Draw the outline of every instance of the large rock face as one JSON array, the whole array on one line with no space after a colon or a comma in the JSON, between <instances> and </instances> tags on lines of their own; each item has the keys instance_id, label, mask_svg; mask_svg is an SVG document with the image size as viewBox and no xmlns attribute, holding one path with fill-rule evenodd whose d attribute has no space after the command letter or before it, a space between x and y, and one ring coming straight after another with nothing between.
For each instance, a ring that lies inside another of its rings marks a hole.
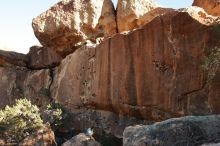
<instances>
[{"instance_id":1,"label":"large rock face","mask_svg":"<svg viewBox=\"0 0 220 146\"><path fill-rule=\"evenodd\" d=\"M82 0L63 0L58 3L42 14L36 18L33 19L33 28L36 36L39 40L43 46L50 47L63 54L73 51L76 43L83 42L88 39L95 41L94 40L98 37L106 37L111 36L116 33L116 28L115 13L113 3L109 0L92 0L88 1Z\"/></svg>"},{"instance_id":2,"label":"large rock face","mask_svg":"<svg viewBox=\"0 0 220 146\"><path fill-rule=\"evenodd\" d=\"M129 31L136 28L140 27L142 23L137 20L140 18L145 14L151 10L157 7L157 4L153 1L155 0L118 0L117 11L117 21L118 31L121 32L125 31Z\"/></svg>"},{"instance_id":3,"label":"large rock face","mask_svg":"<svg viewBox=\"0 0 220 146\"><path fill-rule=\"evenodd\" d=\"M220 16L220 1L218 0L194 0L193 5L194 6L202 7L205 11L211 15L218 16Z\"/></svg>"},{"instance_id":4,"label":"large rock face","mask_svg":"<svg viewBox=\"0 0 220 146\"><path fill-rule=\"evenodd\" d=\"M82 107L86 107L111 111L125 115L133 116L150 120L159 120L179 116L191 114L206 114L219 113L219 109L216 104L218 101L220 85L218 79L214 82L207 84L206 80L207 74L201 66L204 58L211 49L220 45L219 40L219 26L210 26L204 25L195 20L186 12L171 11L154 19L142 28L125 35L119 34L105 41L96 47L82 47L62 61L61 65L56 69L54 81L51 89L53 98L73 111Z\"/></svg>"},{"instance_id":5,"label":"large rock face","mask_svg":"<svg viewBox=\"0 0 220 146\"><path fill-rule=\"evenodd\" d=\"M210 142L220 142L220 127L218 126L220 121L220 116L206 116L202 117L198 116L199 117L187 117L176 119L172 119L165 121L156 123L152 125L148 125L144 126L139 125L131 127L127 127L124 132L123 135L123 145L126 146L156 146L154 145L161 146L194 146L199 145Z\"/></svg>"}]
</instances>

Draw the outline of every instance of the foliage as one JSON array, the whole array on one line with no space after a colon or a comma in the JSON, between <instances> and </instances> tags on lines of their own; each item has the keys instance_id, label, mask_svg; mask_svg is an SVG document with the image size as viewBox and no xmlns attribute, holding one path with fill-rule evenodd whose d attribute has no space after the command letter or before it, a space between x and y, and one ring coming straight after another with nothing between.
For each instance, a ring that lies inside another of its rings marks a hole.
<instances>
[{"instance_id":1,"label":"foliage","mask_svg":"<svg viewBox=\"0 0 220 146\"><path fill-rule=\"evenodd\" d=\"M51 97L51 94L49 89L47 88L41 88L39 92L39 94L44 96Z\"/></svg>"},{"instance_id":2,"label":"foliage","mask_svg":"<svg viewBox=\"0 0 220 146\"><path fill-rule=\"evenodd\" d=\"M63 122L67 116L67 112L65 108L61 105L58 103L52 103L47 106L47 110L45 112L47 113L48 117L46 121L49 122L53 130L56 131L56 129L60 127L61 125L62 127Z\"/></svg>"},{"instance_id":3,"label":"foliage","mask_svg":"<svg viewBox=\"0 0 220 146\"><path fill-rule=\"evenodd\" d=\"M203 68L208 71L208 81L214 80L212 79L215 77L218 70L220 66L220 48L214 48L204 60L203 64Z\"/></svg>"},{"instance_id":4,"label":"foliage","mask_svg":"<svg viewBox=\"0 0 220 146\"><path fill-rule=\"evenodd\" d=\"M37 130L43 126L43 122L40 116L38 107L36 105L32 105L30 101L25 98L24 99L20 99L16 100L16 102L14 106L6 106L4 110L0 110L0 135L3 135L6 140L11 143L12 142L18 142L30 134L33 134Z\"/></svg>"}]
</instances>

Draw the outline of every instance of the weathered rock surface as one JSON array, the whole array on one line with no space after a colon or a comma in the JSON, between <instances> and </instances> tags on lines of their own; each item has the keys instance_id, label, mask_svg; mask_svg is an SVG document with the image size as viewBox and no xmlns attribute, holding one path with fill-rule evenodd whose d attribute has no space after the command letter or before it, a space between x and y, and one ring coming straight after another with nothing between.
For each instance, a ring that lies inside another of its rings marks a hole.
<instances>
[{"instance_id":1,"label":"weathered rock surface","mask_svg":"<svg viewBox=\"0 0 220 146\"><path fill-rule=\"evenodd\" d=\"M220 86L218 80L214 83L207 84L206 81L207 74L201 66L201 64L207 54L207 49L210 50L216 46L220 46L218 29L220 29L219 25L211 26L203 25L193 18L186 12L171 11L154 19L142 28L125 35L119 34L105 41L96 47L82 47L64 59L61 64L56 70L53 84L51 89L53 98L73 111L81 107L93 108L97 110L106 110L125 115L133 116L149 120L156 120L167 119L173 117L187 115L194 115L215 114L219 113L219 109L215 103L218 103Z\"/></svg>"},{"instance_id":2,"label":"weathered rock surface","mask_svg":"<svg viewBox=\"0 0 220 146\"><path fill-rule=\"evenodd\" d=\"M15 99L22 98L26 97L27 98L31 100L34 104L36 104L41 107L47 105L50 100L48 93L50 93L49 91L49 87L51 83L50 71L48 70L31 71L24 68L0 67L0 98L1 96L0 108L2 108L6 106L7 105L12 105L15 101Z\"/></svg>"},{"instance_id":3,"label":"weathered rock surface","mask_svg":"<svg viewBox=\"0 0 220 146\"><path fill-rule=\"evenodd\" d=\"M220 16L220 1L218 0L194 0L193 4L191 5L196 6L198 6L202 8L208 13L211 15L218 16Z\"/></svg>"},{"instance_id":4,"label":"weathered rock surface","mask_svg":"<svg viewBox=\"0 0 220 146\"><path fill-rule=\"evenodd\" d=\"M62 58L59 54L56 53L53 49L49 48L34 46L32 47L31 47L29 52L28 55L29 60L28 65L29 68L34 69L40 69L51 68L57 66L61 62Z\"/></svg>"},{"instance_id":5,"label":"weathered rock surface","mask_svg":"<svg viewBox=\"0 0 220 146\"><path fill-rule=\"evenodd\" d=\"M170 119L166 121L159 122L152 125L148 125L144 126L143 125L131 126L126 128L123 134L123 145L126 146L156 146L154 145L161 146L194 146L199 145L210 142L211 142L215 143L220 142L219 136L220 138L220 129L219 125L220 121L220 116L206 116L202 117L202 116L195 117L191 116L193 117L186 117L175 119Z\"/></svg>"},{"instance_id":6,"label":"weathered rock surface","mask_svg":"<svg viewBox=\"0 0 220 146\"><path fill-rule=\"evenodd\" d=\"M180 11L189 13L190 16L201 23L205 25L211 25L220 24L220 18L218 17L213 16L206 13L203 8L202 8L195 6L191 6L191 7L180 9L178 10Z\"/></svg>"},{"instance_id":7,"label":"weathered rock surface","mask_svg":"<svg viewBox=\"0 0 220 146\"><path fill-rule=\"evenodd\" d=\"M52 48L59 52L63 54L71 52L75 49L75 45L80 42L83 42L88 39L94 41L98 37L106 37L111 36L116 33L116 29L115 12L113 4L110 0L92 0L88 1L80 0L63 0L58 3L42 14L36 18L34 18L32 23L35 34L43 46Z\"/></svg>"},{"instance_id":8,"label":"weathered rock surface","mask_svg":"<svg viewBox=\"0 0 220 146\"><path fill-rule=\"evenodd\" d=\"M50 128L46 127L45 128L38 130L36 134L28 136L29 137L26 137L23 141L19 143L19 146L56 146L55 137L54 133Z\"/></svg>"},{"instance_id":9,"label":"weathered rock surface","mask_svg":"<svg viewBox=\"0 0 220 146\"><path fill-rule=\"evenodd\" d=\"M217 144L211 143L213 144L204 144L200 146L220 146L220 143L215 143Z\"/></svg>"},{"instance_id":10,"label":"weathered rock surface","mask_svg":"<svg viewBox=\"0 0 220 146\"><path fill-rule=\"evenodd\" d=\"M0 50L0 66L3 67L18 66L22 67L26 67L27 65L28 59L26 55L14 52Z\"/></svg>"},{"instance_id":11,"label":"weathered rock surface","mask_svg":"<svg viewBox=\"0 0 220 146\"><path fill-rule=\"evenodd\" d=\"M128 31L139 27L142 26L143 22L143 19L141 20L138 19L140 18L148 12L159 6L153 1L155 0L118 0L117 11L117 24L118 30L119 32Z\"/></svg>"},{"instance_id":12,"label":"weathered rock surface","mask_svg":"<svg viewBox=\"0 0 220 146\"><path fill-rule=\"evenodd\" d=\"M61 145L64 146L100 146L102 145L93 139L89 137L83 133L80 133L80 134L74 137L63 144Z\"/></svg>"}]
</instances>

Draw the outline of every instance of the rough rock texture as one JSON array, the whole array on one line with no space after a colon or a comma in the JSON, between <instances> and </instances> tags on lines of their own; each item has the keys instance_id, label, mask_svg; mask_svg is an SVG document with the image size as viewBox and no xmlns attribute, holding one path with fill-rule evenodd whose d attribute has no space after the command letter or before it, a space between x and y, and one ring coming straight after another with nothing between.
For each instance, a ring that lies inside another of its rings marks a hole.
<instances>
[{"instance_id":1,"label":"rough rock texture","mask_svg":"<svg viewBox=\"0 0 220 146\"><path fill-rule=\"evenodd\" d=\"M63 144L61 145L64 146L100 146L102 145L93 139L87 136L83 133L80 133L80 134L74 137Z\"/></svg>"},{"instance_id":2,"label":"rough rock texture","mask_svg":"<svg viewBox=\"0 0 220 146\"><path fill-rule=\"evenodd\" d=\"M14 52L0 50L0 66L3 67L15 66L26 67L27 65L28 59L26 55Z\"/></svg>"},{"instance_id":3,"label":"rough rock texture","mask_svg":"<svg viewBox=\"0 0 220 146\"><path fill-rule=\"evenodd\" d=\"M38 131L37 132L35 135L31 135L27 137L21 142L20 141L19 146L56 146L55 137L54 133L50 128L46 127Z\"/></svg>"},{"instance_id":4,"label":"rough rock texture","mask_svg":"<svg viewBox=\"0 0 220 146\"><path fill-rule=\"evenodd\" d=\"M88 1L82 0L63 0L58 3L42 14L36 18L34 18L32 23L35 34L43 46L50 47L54 49L62 54L73 51L75 48L76 43L83 42L88 39L94 41L98 37L106 37L111 36L116 33L116 28L115 13L113 3L109 0L92 0Z\"/></svg>"},{"instance_id":5,"label":"rough rock texture","mask_svg":"<svg viewBox=\"0 0 220 146\"><path fill-rule=\"evenodd\" d=\"M34 69L40 69L49 68L57 66L61 62L62 58L61 56L56 53L53 49L49 48L34 46L32 47L31 47L29 52L28 55L29 60L28 65L29 68Z\"/></svg>"},{"instance_id":6,"label":"rough rock texture","mask_svg":"<svg viewBox=\"0 0 220 146\"><path fill-rule=\"evenodd\" d=\"M190 13L189 14L190 16L201 23L205 25L211 25L220 24L220 18L218 17L213 16L206 13L203 8L202 8L195 6L191 6L191 7L180 9L179 10L179 11L184 12Z\"/></svg>"},{"instance_id":7,"label":"rough rock texture","mask_svg":"<svg viewBox=\"0 0 220 146\"><path fill-rule=\"evenodd\" d=\"M200 116L196 117L185 117L177 119L170 119L166 121L159 122L152 125L145 125L147 126L139 125L135 126L131 127L131 126L126 128L123 134L123 145L126 146L156 146L154 145L161 146L194 146L203 144L209 142L220 142L220 129L219 125L220 121L220 116Z\"/></svg>"},{"instance_id":8,"label":"rough rock texture","mask_svg":"<svg viewBox=\"0 0 220 146\"><path fill-rule=\"evenodd\" d=\"M52 100L50 96L50 87L52 82L51 71L48 69L44 69L46 70L32 71L28 71L25 76L22 87L23 93L23 97L25 97L29 99L40 108L45 108Z\"/></svg>"},{"instance_id":9,"label":"rough rock texture","mask_svg":"<svg viewBox=\"0 0 220 146\"><path fill-rule=\"evenodd\" d=\"M220 0L194 0L193 4L191 5L196 6L202 7L205 11L211 15L218 16L220 16Z\"/></svg>"},{"instance_id":10,"label":"rough rock texture","mask_svg":"<svg viewBox=\"0 0 220 146\"><path fill-rule=\"evenodd\" d=\"M47 104L50 100L48 93L49 93L49 87L51 83L50 71L48 70L31 71L26 69L27 68L16 68L4 67L0 67L0 98L1 96L0 108L4 108L6 105L10 105L14 103L16 99L25 97L29 99L35 104L36 104L41 107Z\"/></svg>"},{"instance_id":11,"label":"rough rock texture","mask_svg":"<svg viewBox=\"0 0 220 146\"><path fill-rule=\"evenodd\" d=\"M194 115L217 114L220 110L216 103L219 103L219 99L220 79L208 84L206 81L207 74L201 66L201 64L209 51L216 46L220 46L219 37L220 39L220 25L211 26L207 26L200 23L194 19L186 12L171 11L154 19L142 28L125 35L119 34L105 41L96 47L83 47L77 50L72 54L66 57L55 71L55 75L51 90L54 99L73 111L82 107L87 107L91 109L108 110L123 115L133 116L144 119L151 120L156 120L167 119L173 117L187 115Z\"/></svg>"},{"instance_id":12,"label":"rough rock texture","mask_svg":"<svg viewBox=\"0 0 220 146\"><path fill-rule=\"evenodd\" d=\"M118 31L121 32L125 31L129 31L131 30L139 27L142 26L138 19L142 17L145 14L151 10L159 6L153 1L155 0L118 0L117 11L117 23Z\"/></svg>"},{"instance_id":13,"label":"rough rock texture","mask_svg":"<svg viewBox=\"0 0 220 146\"><path fill-rule=\"evenodd\" d=\"M220 146L220 143L215 143L217 144L211 143L213 144L204 144L200 146Z\"/></svg>"}]
</instances>

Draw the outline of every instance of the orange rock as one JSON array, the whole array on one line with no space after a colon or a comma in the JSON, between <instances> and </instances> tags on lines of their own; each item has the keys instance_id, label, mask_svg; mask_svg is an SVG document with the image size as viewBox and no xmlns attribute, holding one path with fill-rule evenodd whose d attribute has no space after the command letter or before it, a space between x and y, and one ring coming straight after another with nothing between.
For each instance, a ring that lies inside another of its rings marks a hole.
<instances>
[{"instance_id":1,"label":"orange rock","mask_svg":"<svg viewBox=\"0 0 220 146\"><path fill-rule=\"evenodd\" d=\"M220 0L194 0L193 4L191 5L196 6L203 8L208 14L216 16L220 16Z\"/></svg>"},{"instance_id":2,"label":"orange rock","mask_svg":"<svg viewBox=\"0 0 220 146\"><path fill-rule=\"evenodd\" d=\"M107 37L111 36L116 33L116 29L115 12L113 4L110 0L92 0L88 1L80 0L74 1L76 0L62 0L53 6L48 10L37 17L33 19L32 25L36 36L44 47L48 47L52 48L58 52L62 54L67 52L67 54L75 50L75 45L80 42L85 42L86 40L90 40L94 41L98 37Z\"/></svg>"},{"instance_id":3,"label":"orange rock","mask_svg":"<svg viewBox=\"0 0 220 146\"><path fill-rule=\"evenodd\" d=\"M133 0L118 0L117 9L117 23L118 31L121 32L126 31L130 31L136 28L143 26L139 21L140 18L148 12L154 9L159 6L153 1L155 0L137 0L139 1Z\"/></svg>"},{"instance_id":4,"label":"orange rock","mask_svg":"<svg viewBox=\"0 0 220 146\"><path fill-rule=\"evenodd\" d=\"M210 100L214 94L216 98L220 96L218 91L219 87L212 88L211 86L206 84L206 73L201 66L202 61L207 54L207 49L211 49L216 46L220 46L218 30L220 26L214 26L204 25L190 16L188 12L170 11L157 17L148 23L142 28L126 34L118 34L111 38L106 40L96 47L88 47L84 46L65 58L56 70L53 84L51 89L53 98L73 111L77 108L84 107L106 110L125 115L133 116L150 120L158 120L185 115L194 114L210 114L219 111L217 106L212 106Z\"/></svg>"}]
</instances>

